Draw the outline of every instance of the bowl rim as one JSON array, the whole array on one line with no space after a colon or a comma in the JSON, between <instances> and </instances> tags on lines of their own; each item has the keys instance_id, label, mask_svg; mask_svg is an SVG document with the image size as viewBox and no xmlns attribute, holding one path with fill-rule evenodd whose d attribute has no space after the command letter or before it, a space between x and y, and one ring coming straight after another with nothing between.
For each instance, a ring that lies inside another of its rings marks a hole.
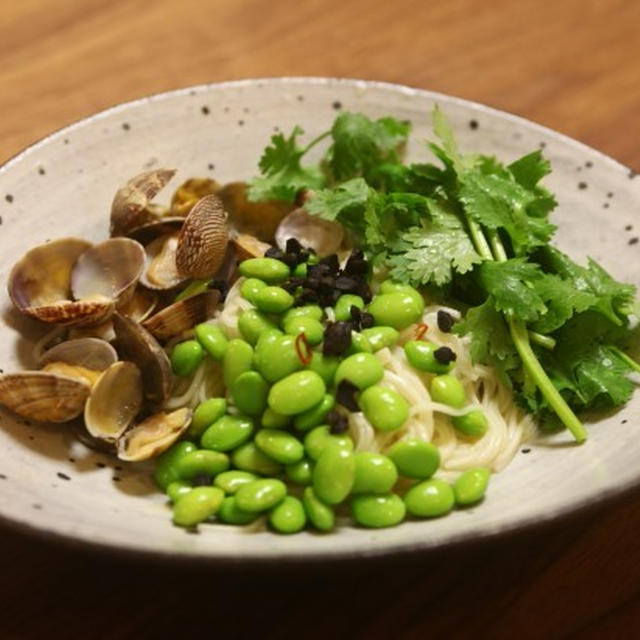
<instances>
[{"instance_id":1,"label":"bowl rim","mask_svg":"<svg viewBox=\"0 0 640 640\"><path fill-rule=\"evenodd\" d=\"M511 538L529 531L538 531L602 509L609 503L615 504L640 489L640 475L625 484L613 487L597 495L544 514L527 517L516 522L473 534L457 534L443 543L431 544L411 541L373 549L364 547L358 551L336 551L331 553L254 555L237 556L197 552L180 553L166 549L147 549L143 546L125 545L90 539L47 529L0 514L0 525L16 532L27 534L30 538L49 542L79 551L89 551L129 559L135 558L178 565L214 564L223 567L241 567L250 563L259 568L278 562L290 567L302 565L348 561L357 562L386 559L414 554L425 556L430 553L483 543L503 537ZM197 95L208 91L241 88L259 88L265 85L325 86L370 88L412 96L420 96L455 104L479 113L491 114L511 123L520 125L554 138L578 151L586 151L597 156L599 160L613 168L631 175L637 175L634 170L601 151L554 129L510 112L457 96L406 85L382 81L340 77L302 76L273 76L206 83L160 92L117 104L74 121L35 141L6 160L0 167L0 178L16 164L45 146L84 126L131 108L175 98Z\"/></svg>"}]
</instances>

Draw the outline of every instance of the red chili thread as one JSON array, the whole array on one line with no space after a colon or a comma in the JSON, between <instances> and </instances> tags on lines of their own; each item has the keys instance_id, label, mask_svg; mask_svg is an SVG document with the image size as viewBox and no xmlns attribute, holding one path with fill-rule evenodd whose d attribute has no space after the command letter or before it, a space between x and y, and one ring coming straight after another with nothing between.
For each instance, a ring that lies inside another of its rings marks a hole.
<instances>
[{"instance_id":1,"label":"red chili thread","mask_svg":"<svg viewBox=\"0 0 640 640\"><path fill-rule=\"evenodd\" d=\"M424 335L428 330L428 325L424 323L419 323L416 328L415 339L417 340L421 340Z\"/></svg>"},{"instance_id":2,"label":"red chili thread","mask_svg":"<svg viewBox=\"0 0 640 640\"><path fill-rule=\"evenodd\" d=\"M299 333L295 340L295 346L297 354L302 364L306 366L310 363L312 359L313 353L309 344L306 335L303 333ZM304 346L305 354L302 349L301 342Z\"/></svg>"}]
</instances>

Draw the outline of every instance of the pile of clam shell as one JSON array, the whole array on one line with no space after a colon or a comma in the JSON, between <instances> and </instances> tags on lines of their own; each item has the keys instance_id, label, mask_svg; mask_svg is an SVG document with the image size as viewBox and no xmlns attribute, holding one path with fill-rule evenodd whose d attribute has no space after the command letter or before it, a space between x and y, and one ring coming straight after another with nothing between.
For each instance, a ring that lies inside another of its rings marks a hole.
<instances>
[{"instance_id":1,"label":"pile of clam shell","mask_svg":"<svg viewBox=\"0 0 640 640\"><path fill-rule=\"evenodd\" d=\"M232 183L222 187L211 179L190 179L175 191L169 208L151 202L173 177L174 170L158 169L137 175L116 192L111 209L110 238L98 245L72 236L33 247L15 264L9 276L8 291L16 310L31 318L60 328L58 342L40 355L36 370L0 375L0 403L26 419L47 422L83 421L83 441L97 448L113 450L121 460L139 461L158 455L184 434L192 418L192 409L165 410L176 383L164 345L216 315L221 299L220 282L232 285L239 260L263 255L272 240L284 249L288 237L305 237L305 244L328 256L342 243L342 227L310 217L302 208L294 209L280 202L252 203L246 201L244 183Z\"/></svg>"}]
</instances>

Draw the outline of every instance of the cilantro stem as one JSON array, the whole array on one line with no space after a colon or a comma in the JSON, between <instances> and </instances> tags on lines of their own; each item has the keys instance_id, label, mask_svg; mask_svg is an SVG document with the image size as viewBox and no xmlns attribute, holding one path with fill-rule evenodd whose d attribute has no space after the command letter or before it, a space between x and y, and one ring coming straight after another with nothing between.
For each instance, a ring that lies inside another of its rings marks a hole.
<instances>
[{"instance_id":1,"label":"cilantro stem","mask_svg":"<svg viewBox=\"0 0 640 640\"><path fill-rule=\"evenodd\" d=\"M331 135L331 129L314 138L300 153L300 157L306 154L310 149L323 140Z\"/></svg>"},{"instance_id":2,"label":"cilantro stem","mask_svg":"<svg viewBox=\"0 0 640 640\"><path fill-rule=\"evenodd\" d=\"M555 348L556 343L555 339L549 336L530 330L528 332L529 340L534 343L546 349L551 350Z\"/></svg>"},{"instance_id":3,"label":"cilantro stem","mask_svg":"<svg viewBox=\"0 0 640 640\"><path fill-rule=\"evenodd\" d=\"M487 260L494 260L491 249L481 228L480 225L473 220L466 214L465 215L466 221L468 226L477 251L481 257Z\"/></svg>"},{"instance_id":4,"label":"cilantro stem","mask_svg":"<svg viewBox=\"0 0 640 640\"><path fill-rule=\"evenodd\" d=\"M615 346L611 346L610 349L616 353L616 355L635 371L640 373L640 364L638 363L621 350Z\"/></svg>"}]
</instances>

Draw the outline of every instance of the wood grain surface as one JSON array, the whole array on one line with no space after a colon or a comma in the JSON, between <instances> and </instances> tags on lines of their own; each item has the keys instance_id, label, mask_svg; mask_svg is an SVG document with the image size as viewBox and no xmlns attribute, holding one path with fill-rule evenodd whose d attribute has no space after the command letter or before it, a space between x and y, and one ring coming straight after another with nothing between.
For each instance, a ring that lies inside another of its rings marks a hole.
<instances>
[{"instance_id":1,"label":"wood grain surface","mask_svg":"<svg viewBox=\"0 0 640 640\"><path fill-rule=\"evenodd\" d=\"M640 3L636 0L395 0L391 3L374 0L2 0L0 6L0 160L5 160L45 134L102 108L155 92L226 79L288 75L360 77L402 83L461 96L516 113L580 139L640 172ZM229 637L437 638L442 637L538 638L575 637L633 638L640 635L640 500L635 496L599 512L507 539L427 558L418 557L360 566L327 566L261 575L190 567L155 566L124 558L96 557L8 531L0 532L3 553L0 580L0 638L136 638L195 637L195 633Z\"/></svg>"}]
</instances>

